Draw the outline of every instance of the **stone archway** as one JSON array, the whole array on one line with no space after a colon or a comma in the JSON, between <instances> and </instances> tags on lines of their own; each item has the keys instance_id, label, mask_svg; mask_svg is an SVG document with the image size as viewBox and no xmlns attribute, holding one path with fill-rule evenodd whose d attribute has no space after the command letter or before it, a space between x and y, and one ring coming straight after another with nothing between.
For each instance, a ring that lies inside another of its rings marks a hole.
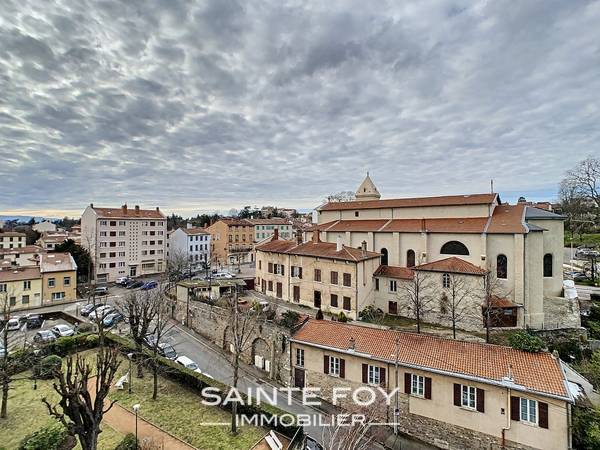
<instances>
[{"instance_id":1,"label":"stone archway","mask_svg":"<svg viewBox=\"0 0 600 450\"><path fill-rule=\"evenodd\" d=\"M259 337L252 342L251 360L253 365L254 365L260 369L269 372L271 365L271 348L269 344L263 338Z\"/></svg>"}]
</instances>

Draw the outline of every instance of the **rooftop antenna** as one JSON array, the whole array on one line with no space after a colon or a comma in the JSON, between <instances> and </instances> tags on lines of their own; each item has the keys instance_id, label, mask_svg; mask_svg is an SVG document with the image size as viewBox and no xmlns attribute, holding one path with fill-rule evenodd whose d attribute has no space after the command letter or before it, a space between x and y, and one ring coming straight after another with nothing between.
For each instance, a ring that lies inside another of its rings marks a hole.
<instances>
[{"instance_id":1,"label":"rooftop antenna","mask_svg":"<svg viewBox=\"0 0 600 450\"><path fill-rule=\"evenodd\" d=\"M494 191L494 183L493 179L490 179L490 184L491 192L493 195Z\"/></svg>"}]
</instances>

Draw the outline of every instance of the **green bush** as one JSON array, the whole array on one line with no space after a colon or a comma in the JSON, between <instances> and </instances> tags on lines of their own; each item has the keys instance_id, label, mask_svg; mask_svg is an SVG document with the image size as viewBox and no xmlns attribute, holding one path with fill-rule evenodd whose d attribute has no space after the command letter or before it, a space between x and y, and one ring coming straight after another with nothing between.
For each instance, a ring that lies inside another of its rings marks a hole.
<instances>
[{"instance_id":1,"label":"green bush","mask_svg":"<svg viewBox=\"0 0 600 450\"><path fill-rule=\"evenodd\" d=\"M80 323L76 331L80 334L94 332L95 328L94 324L86 322L82 322L84 323Z\"/></svg>"},{"instance_id":2,"label":"green bush","mask_svg":"<svg viewBox=\"0 0 600 450\"><path fill-rule=\"evenodd\" d=\"M585 359L578 364L574 366L577 371L582 375L593 385L595 389L600 389L600 350L598 350L592 354L591 358Z\"/></svg>"},{"instance_id":3,"label":"green bush","mask_svg":"<svg viewBox=\"0 0 600 450\"><path fill-rule=\"evenodd\" d=\"M594 450L600 448L600 411L596 408L576 406L573 407L573 448L580 450Z\"/></svg>"},{"instance_id":4,"label":"green bush","mask_svg":"<svg viewBox=\"0 0 600 450\"><path fill-rule=\"evenodd\" d=\"M381 309L377 308L372 305L370 305L365 308L359 313L359 319L366 322L377 322L383 318L383 312Z\"/></svg>"},{"instance_id":5,"label":"green bush","mask_svg":"<svg viewBox=\"0 0 600 450\"><path fill-rule=\"evenodd\" d=\"M316 320L323 320L324 316L323 317L323 313L321 309L319 309L316 314Z\"/></svg>"},{"instance_id":6,"label":"green bush","mask_svg":"<svg viewBox=\"0 0 600 450\"><path fill-rule=\"evenodd\" d=\"M36 378L41 379L50 379L54 377L55 371L57 369L62 365L62 359L57 355L48 355L41 360L39 364L35 365L33 371Z\"/></svg>"},{"instance_id":7,"label":"green bush","mask_svg":"<svg viewBox=\"0 0 600 450\"><path fill-rule=\"evenodd\" d=\"M279 323L282 326L286 328L291 329L295 326L296 326L300 318L300 314L295 311L290 310L286 310L282 315L281 319Z\"/></svg>"},{"instance_id":8,"label":"green bush","mask_svg":"<svg viewBox=\"0 0 600 450\"><path fill-rule=\"evenodd\" d=\"M339 312L337 320L340 322L348 322L348 317L343 313L345 312Z\"/></svg>"},{"instance_id":9,"label":"green bush","mask_svg":"<svg viewBox=\"0 0 600 450\"><path fill-rule=\"evenodd\" d=\"M128 433L123 439L115 448L115 450L136 450L138 447L138 443L136 442L136 438L134 434L132 433Z\"/></svg>"},{"instance_id":10,"label":"green bush","mask_svg":"<svg viewBox=\"0 0 600 450\"><path fill-rule=\"evenodd\" d=\"M533 353L540 352L544 347L544 343L540 338L533 335L525 331L517 331L510 335L508 339L509 345L515 349Z\"/></svg>"},{"instance_id":11,"label":"green bush","mask_svg":"<svg viewBox=\"0 0 600 450\"><path fill-rule=\"evenodd\" d=\"M87 346L87 347L92 348L97 346L99 341L99 336L94 334L92 334L87 336L85 341Z\"/></svg>"},{"instance_id":12,"label":"green bush","mask_svg":"<svg viewBox=\"0 0 600 450\"><path fill-rule=\"evenodd\" d=\"M69 436L67 431L62 424L55 422L25 437L19 445L19 450L59 450L64 448L64 444L68 440Z\"/></svg>"}]
</instances>

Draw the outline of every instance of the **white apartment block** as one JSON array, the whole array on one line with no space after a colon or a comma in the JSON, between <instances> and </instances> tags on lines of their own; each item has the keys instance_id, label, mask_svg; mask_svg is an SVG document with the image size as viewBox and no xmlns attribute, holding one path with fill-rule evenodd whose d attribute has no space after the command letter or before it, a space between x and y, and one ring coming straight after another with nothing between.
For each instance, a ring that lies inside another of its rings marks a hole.
<instances>
[{"instance_id":1,"label":"white apartment block","mask_svg":"<svg viewBox=\"0 0 600 450\"><path fill-rule=\"evenodd\" d=\"M211 234L203 228L195 227L188 223L185 228L178 228L168 233L167 252L168 259L184 258L189 261L191 268L199 268L203 262L209 262L211 255Z\"/></svg>"},{"instance_id":2,"label":"white apartment block","mask_svg":"<svg viewBox=\"0 0 600 450\"><path fill-rule=\"evenodd\" d=\"M287 219L281 218L273 218L269 219L247 219L254 227L254 243L259 242L274 235L274 230L277 228L280 238L290 240L293 236L293 231L291 223Z\"/></svg>"},{"instance_id":3,"label":"white apartment block","mask_svg":"<svg viewBox=\"0 0 600 450\"><path fill-rule=\"evenodd\" d=\"M0 232L0 249L7 249L20 248L26 246L26 234L24 233L10 231L8 232Z\"/></svg>"},{"instance_id":4,"label":"white apartment block","mask_svg":"<svg viewBox=\"0 0 600 450\"><path fill-rule=\"evenodd\" d=\"M81 245L89 250L94 264L94 271L97 282L109 282L123 276L129 276L134 277L164 272L166 268L167 219L158 208L151 210L140 209L137 205L132 209L125 204L120 208L97 208L91 203L83 213L81 221Z\"/></svg>"}]
</instances>

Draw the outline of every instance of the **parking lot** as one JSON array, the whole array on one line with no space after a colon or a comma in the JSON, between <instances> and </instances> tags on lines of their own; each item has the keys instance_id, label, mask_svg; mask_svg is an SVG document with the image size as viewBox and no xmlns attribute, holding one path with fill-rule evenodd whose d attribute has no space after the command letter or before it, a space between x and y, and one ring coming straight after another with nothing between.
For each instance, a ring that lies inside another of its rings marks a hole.
<instances>
[{"instance_id":1,"label":"parking lot","mask_svg":"<svg viewBox=\"0 0 600 450\"><path fill-rule=\"evenodd\" d=\"M37 332L41 330L48 330L57 325L67 325L71 327L75 327L75 323L70 322L68 319L70 317L59 312L54 312L52 313L46 313L42 314L43 321L41 327L37 328L29 329L26 323L26 315L13 315L12 318L19 318L21 322L21 327L17 330L8 332L9 346L8 344L9 353L22 348L33 345L34 341L34 337Z\"/></svg>"}]
</instances>

